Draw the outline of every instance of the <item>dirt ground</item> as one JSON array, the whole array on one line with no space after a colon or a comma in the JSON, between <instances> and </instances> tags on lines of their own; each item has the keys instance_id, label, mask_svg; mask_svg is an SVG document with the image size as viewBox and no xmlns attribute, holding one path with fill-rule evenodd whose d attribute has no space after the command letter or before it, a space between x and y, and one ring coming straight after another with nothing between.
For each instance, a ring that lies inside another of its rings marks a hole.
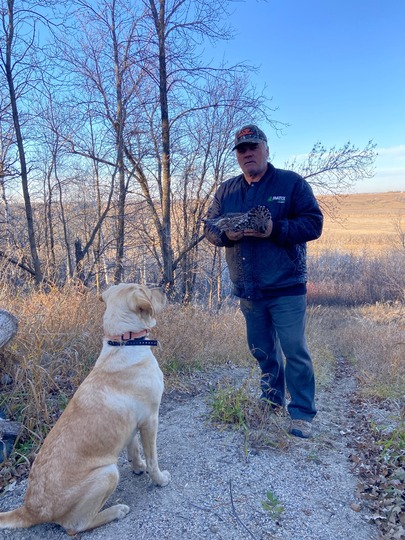
<instances>
[{"instance_id":1,"label":"dirt ground","mask_svg":"<svg viewBox=\"0 0 405 540\"><path fill-rule=\"evenodd\" d=\"M161 408L158 445L161 468L170 470L172 482L164 488L152 487L146 474L135 477L123 453L119 460L121 478L118 488L107 504L124 503L132 508L124 519L76 536L85 540L173 540L271 540L378 540L378 531L367 515L367 510L356 496L357 479L352 475L350 465L351 442L356 435L356 415L349 400L355 389L354 379L341 368L330 388L319 392L317 398L318 414L314 422L315 437L308 441L289 436L286 432L288 419L269 415L267 429L274 446L248 443L242 433L214 425L209 419L211 391L218 381L231 378L235 385L250 376L249 370L230 366L195 376L185 390L165 393ZM0 530L0 537L9 540L61 540L69 537L58 525L46 524L23 530ZM24 480L0 498L0 509L4 511L15 508L22 503L26 485Z\"/></svg>"}]
</instances>

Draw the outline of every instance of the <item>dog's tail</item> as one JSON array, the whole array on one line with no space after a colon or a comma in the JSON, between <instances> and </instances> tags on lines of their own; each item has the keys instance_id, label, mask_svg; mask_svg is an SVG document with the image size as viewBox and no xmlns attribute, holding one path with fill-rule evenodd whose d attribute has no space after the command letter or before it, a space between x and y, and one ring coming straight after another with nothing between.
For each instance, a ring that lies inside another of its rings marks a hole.
<instances>
[{"instance_id":1,"label":"dog's tail","mask_svg":"<svg viewBox=\"0 0 405 540\"><path fill-rule=\"evenodd\" d=\"M28 511L25 506L21 507L11 511L0 513L0 529L13 528L25 528L29 527L38 523Z\"/></svg>"}]
</instances>

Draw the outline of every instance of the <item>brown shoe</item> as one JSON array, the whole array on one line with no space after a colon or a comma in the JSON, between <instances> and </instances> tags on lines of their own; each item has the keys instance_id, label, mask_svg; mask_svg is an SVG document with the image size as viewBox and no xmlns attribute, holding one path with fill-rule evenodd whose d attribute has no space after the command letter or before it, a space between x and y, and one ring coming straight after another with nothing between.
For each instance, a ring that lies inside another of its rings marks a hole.
<instances>
[{"instance_id":1,"label":"brown shoe","mask_svg":"<svg viewBox=\"0 0 405 540\"><path fill-rule=\"evenodd\" d=\"M292 419L290 426L289 433L297 437L304 438L312 438L312 426L311 422L305 420L299 419Z\"/></svg>"}]
</instances>

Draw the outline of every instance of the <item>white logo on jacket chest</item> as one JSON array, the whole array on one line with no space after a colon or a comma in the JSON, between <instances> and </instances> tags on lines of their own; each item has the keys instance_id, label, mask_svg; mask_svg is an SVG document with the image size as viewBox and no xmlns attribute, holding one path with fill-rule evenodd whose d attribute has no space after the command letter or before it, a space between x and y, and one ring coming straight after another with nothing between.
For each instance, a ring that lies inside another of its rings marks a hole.
<instances>
[{"instance_id":1,"label":"white logo on jacket chest","mask_svg":"<svg viewBox=\"0 0 405 540\"><path fill-rule=\"evenodd\" d=\"M286 201L286 196L285 196L279 195L281 196L270 196L268 199L269 202L276 202L280 204L284 204Z\"/></svg>"}]
</instances>

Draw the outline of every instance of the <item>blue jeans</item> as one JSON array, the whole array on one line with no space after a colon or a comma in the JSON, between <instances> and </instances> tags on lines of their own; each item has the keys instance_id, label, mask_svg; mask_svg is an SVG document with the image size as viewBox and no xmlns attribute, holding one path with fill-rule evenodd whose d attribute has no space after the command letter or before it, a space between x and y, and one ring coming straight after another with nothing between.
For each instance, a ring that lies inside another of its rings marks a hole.
<instances>
[{"instance_id":1,"label":"blue jeans","mask_svg":"<svg viewBox=\"0 0 405 540\"><path fill-rule=\"evenodd\" d=\"M311 421L316 414L315 401L315 380L312 362L307 346L305 334L306 306L306 295L298 296L283 296L255 301L240 299L241 310L246 320L248 344L251 352L258 362L262 372L261 386L264 397L276 404L285 406L285 391L286 385L292 399L287 407L291 418ZM283 352L285 357L284 364Z\"/></svg>"}]
</instances>

